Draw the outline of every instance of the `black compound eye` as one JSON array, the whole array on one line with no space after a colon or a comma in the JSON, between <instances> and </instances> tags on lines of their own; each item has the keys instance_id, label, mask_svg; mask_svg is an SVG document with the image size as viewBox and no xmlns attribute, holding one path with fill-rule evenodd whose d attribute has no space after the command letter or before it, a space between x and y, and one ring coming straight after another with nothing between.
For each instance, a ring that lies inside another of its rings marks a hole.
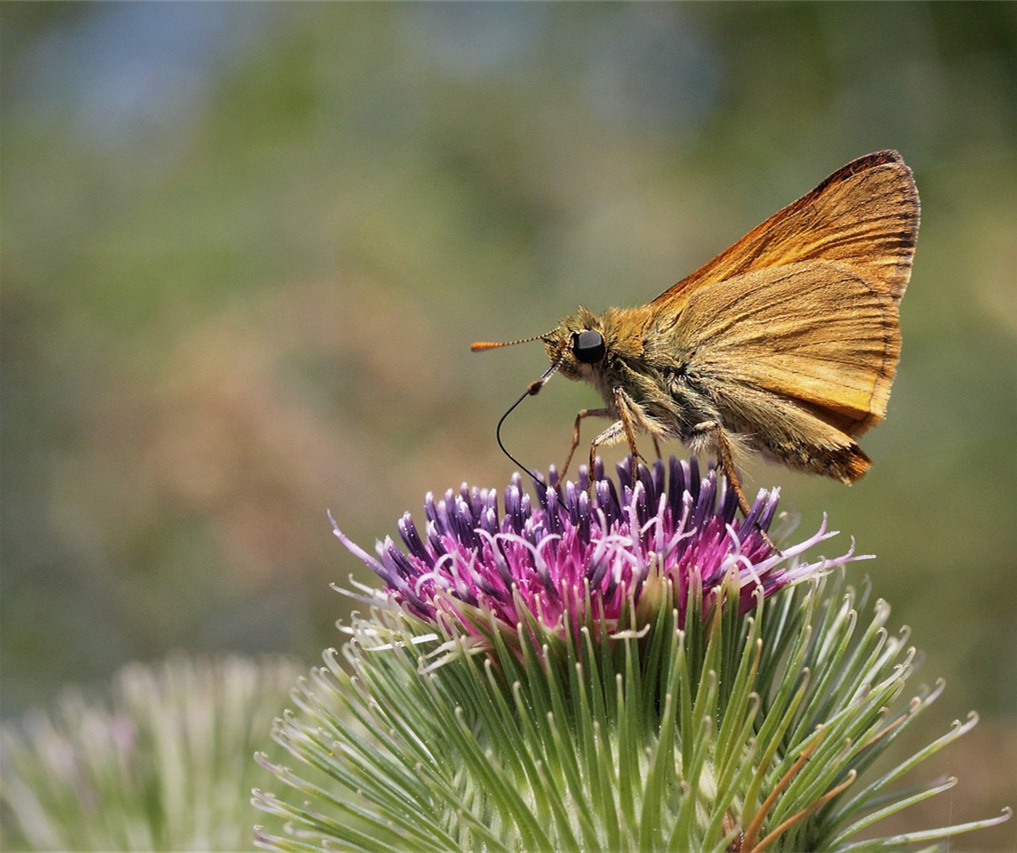
<instances>
[{"instance_id":1,"label":"black compound eye","mask_svg":"<svg viewBox=\"0 0 1017 853\"><path fill-rule=\"evenodd\" d=\"M606 347L603 337L599 332L591 330L584 330L574 336L572 348L575 356L581 363L592 364L602 360L606 352Z\"/></svg>"}]
</instances>

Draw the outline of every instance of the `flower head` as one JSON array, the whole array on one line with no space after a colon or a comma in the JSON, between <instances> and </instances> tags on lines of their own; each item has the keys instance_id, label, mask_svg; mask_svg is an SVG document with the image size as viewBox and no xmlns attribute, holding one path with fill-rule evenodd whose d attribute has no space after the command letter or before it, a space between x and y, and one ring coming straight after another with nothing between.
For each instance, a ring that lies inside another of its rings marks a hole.
<instances>
[{"instance_id":1,"label":"flower head","mask_svg":"<svg viewBox=\"0 0 1017 853\"><path fill-rule=\"evenodd\" d=\"M690 584L700 587L705 605L711 592L724 586L737 590L742 614L754 608L758 592L766 597L792 583L854 559L853 550L835 559L799 563L798 555L835 534L823 526L809 539L777 551L767 535L776 516L779 490L761 490L747 518L738 521L736 495L712 466L703 477L696 460L657 462L651 468L634 464L631 456L618 466L617 482L606 476L599 462L591 491L585 468L577 481L561 482L552 467L546 483L537 483L535 500L525 492L518 473L504 492L504 511L499 511L497 491L463 486L437 501L430 492L425 499L426 527L422 536L408 512L399 523L402 548L389 538L377 543L377 559L364 552L334 525L335 535L385 581L388 594L419 618L476 633L478 613L493 618L498 627L515 629L522 619L536 618L547 632L602 622L616 629L631 599L647 621L653 610L639 604L660 579L672 583L682 625Z\"/></svg>"},{"instance_id":2,"label":"flower head","mask_svg":"<svg viewBox=\"0 0 1017 853\"><path fill-rule=\"evenodd\" d=\"M878 821L948 788L952 781L896 789L897 778L975 725L973 718L899 763L875 763L942 690L920 689L909 703L903 693L916 656L906 632L888 632L889 607L845 585L845 573L826 571L855 557L801 563L799 554L832 535L823 527L802 543L773 548L770 530L777 512L777 491L762 491L744 521L736 518L737 502L718 472L675 461L638 468L630 458L610 480L598 466L592 481L561 482L553 470L531 499L517 476L505 491L501 510L496 492L466 488L426 502L426 527L420 532L407 514L399 525L402 547L386 538L371 557L336 529L336 535L386 582L384 592L357 585L373 607L351 617L345 646L326 651L321 666L292 694L296 709L278 720L273 737L309 767L310 778L259 755L258 759L288 790L283 797L255 790L255 805L286 822L286 836L258 829L258 846L281 851L412 849L457 850L889 850L1003 822L1009 811L985 820L858 841Z\"/></svg>"}]
</instances>

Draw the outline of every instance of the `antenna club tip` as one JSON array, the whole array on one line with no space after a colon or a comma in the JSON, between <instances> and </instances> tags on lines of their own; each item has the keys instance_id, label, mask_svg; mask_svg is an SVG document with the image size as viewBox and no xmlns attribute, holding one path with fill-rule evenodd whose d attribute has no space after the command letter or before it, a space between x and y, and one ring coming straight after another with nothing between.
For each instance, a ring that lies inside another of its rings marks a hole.
<instances>
[{"instance_id":1,"label":"antenna club tip","mask_svg":"<svg viewBox=\"0 0 1017 853\"><path fill-rule=\"evenodd\" d=\"M470 350L473 352L483 351L489 349L497 347L499 345L493 342L477 341L470 344Z\"/></svg>"}]
</instances>

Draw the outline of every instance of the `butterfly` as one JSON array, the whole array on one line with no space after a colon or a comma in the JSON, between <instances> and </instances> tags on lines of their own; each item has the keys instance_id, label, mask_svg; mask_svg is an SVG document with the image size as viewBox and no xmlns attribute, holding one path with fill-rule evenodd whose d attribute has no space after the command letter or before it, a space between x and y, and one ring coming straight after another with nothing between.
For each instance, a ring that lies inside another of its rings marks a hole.
<instances>
[{"instance_id":1,"label":"butterfly","mask_svg":"<svg viewBox=\"0 0 1017 853\"><path fill-rule=\"evenodd\" d=\"M699 454L713 454L736 493L743 513L750 509L735 468L736 451L744 447L793 468L852 483L864 475L872 463L855 440L884 417L900 354L899 306L910 277L920 218L920 204L912 173L896 151L884 150L853 160L646 305L594 313L581 307L543 335L504 343L476 342L473 351L542 340L551 366L516 403L539 391L554 372L594 385L604 405L577 413L564 474L579 444L581 421L593 417L609 418L611 424L594 438L590 447L591 471L598 447L624 441L637 457L636 435L648 433L656 442L677 437Z\"/></svg>"}]
</instances>

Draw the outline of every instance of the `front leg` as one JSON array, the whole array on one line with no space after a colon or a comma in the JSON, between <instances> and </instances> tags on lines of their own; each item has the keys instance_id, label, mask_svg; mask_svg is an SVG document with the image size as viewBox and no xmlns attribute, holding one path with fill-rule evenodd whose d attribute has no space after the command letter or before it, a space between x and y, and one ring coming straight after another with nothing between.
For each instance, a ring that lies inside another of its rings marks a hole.
<instances>
[{"instance_id":1,"label":"front leg","mask_svg":"<svg viewBox=\"0 0 1017 853\"><path fill-rule=\"evenodd\" d=\"M571 446L561 473L561 478L564 479L574 454L578 446L580 439L580 428L582 420L588 417L610 417L614 414L608 408L599 408L597 409L583 409L577 415L574 423ZM590 469L591 483L592 481L592 465ZM604 434L610 431L614 427L610 427ZM598 443L595 440L594 446Z\"/></svg>"},{"instance_id":2,"label":"front leg","mask_svg":"<svg viewBox=\"0 0 1017 853\"><path fill-rule=\"evenodd\" d=\"M589 478L590 490L592 491L594 481L595 459L597 448L602 445L609 445L617 442L627 433L625 421L617 420L595 438L591 443L589 455ZM634 448L634 443L630 437L630 448L638 457L638 452Z\"/></svg>"},{"instance_id":3,"label":"front leg","mask_svg":"<svg viewBox=\"0 0 1017 853\"><path fill-rule=\"evenodd\" d=\"M656 447L656 431L643 414L642 411L622 388L616 386L613 390L615 409L620 418L594 439L590 446L589 469L592 483L596 452L598 446L616 443L624 436L628 443L630 452L635 460L645 462L638 449L635 438L637 431L647 431L653 434Z\"/></svg>"}]
</instances>

